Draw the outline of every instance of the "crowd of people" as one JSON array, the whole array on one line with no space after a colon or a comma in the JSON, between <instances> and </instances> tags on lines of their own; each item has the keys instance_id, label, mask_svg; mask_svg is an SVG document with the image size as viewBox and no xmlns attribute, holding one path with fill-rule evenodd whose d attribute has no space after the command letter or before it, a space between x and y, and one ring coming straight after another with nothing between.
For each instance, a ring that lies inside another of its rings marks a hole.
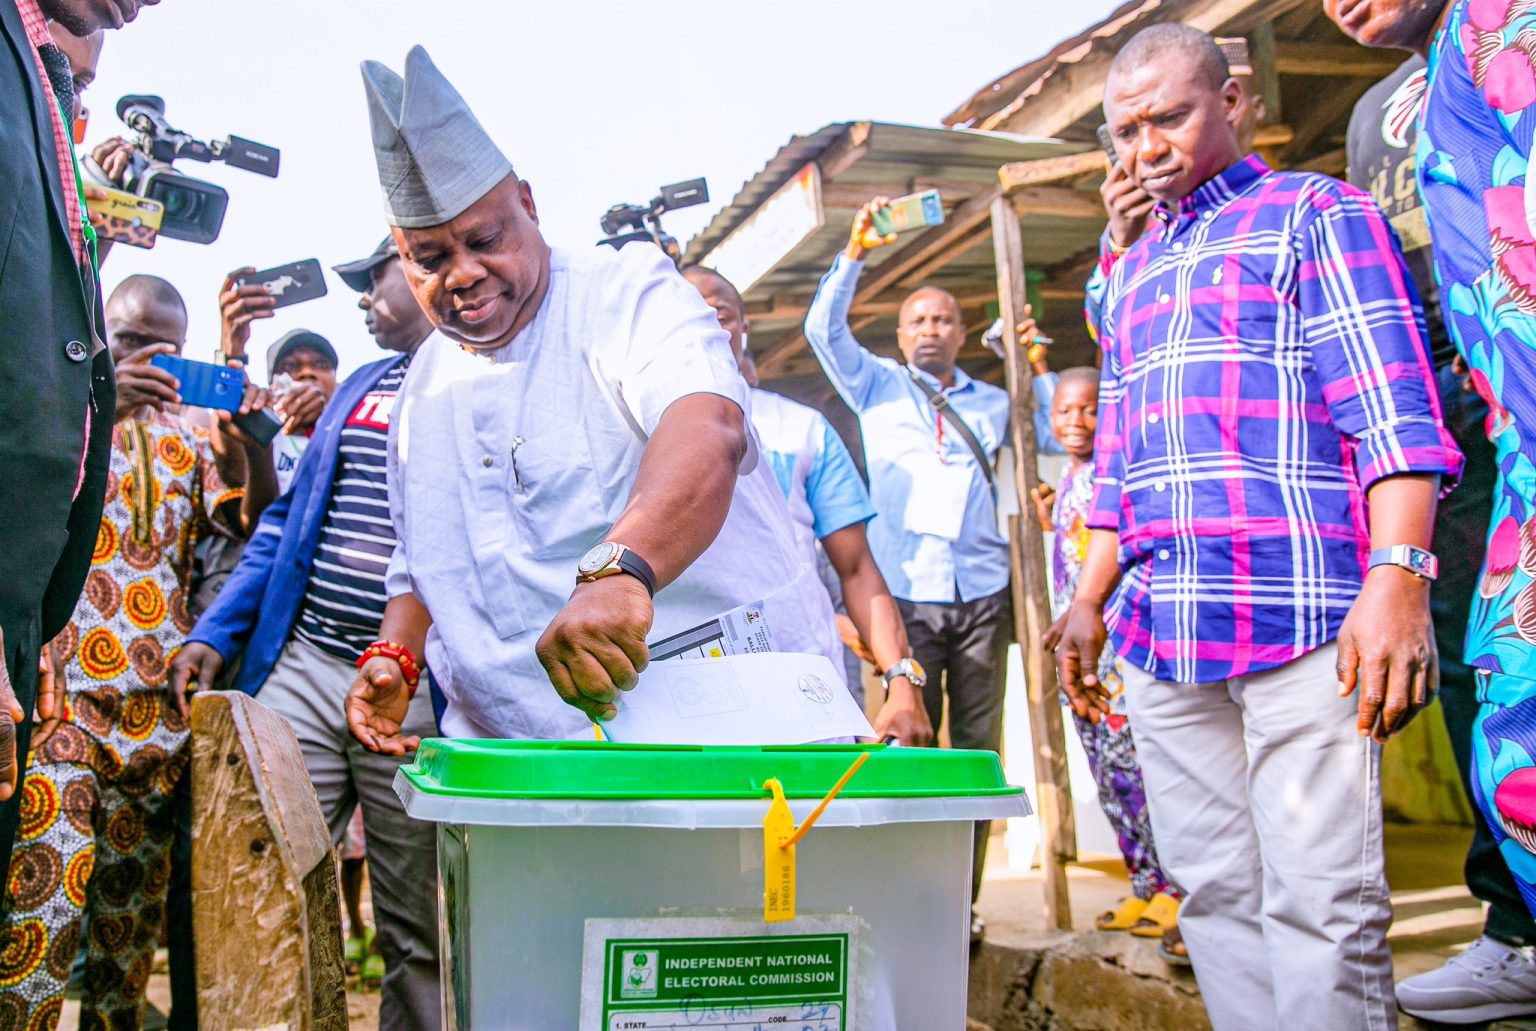
<instances>
[{"instance_id":1,"label":"crowd of people","mask_svg":"<svg viewBox=\"0 0 1536 1031\"><path fill-rule=\"evenodd\" d=\"M0 871L0 1027L53 1027L76 977L84 1027L139 1027L156 944L170 942L174 1027L196 1027L190 912L189 704L197 691L244 691L291 726L342 863L350 962L380 984L382 1028L441 1026L435 828L409 818L391 783L424 736L589 739L647 667L648 645L756 601L774 649L826 655L862 699L861 655L880 675L874 735L897 744L999 750L1013 607L995 464L1013 419L1034 416L1042 450L1065 456L1064 475L1030 499L1040 529L1051 532L1055 621L1045 638L1134 890L1095 925L1158 939L1169 962L1192 965L1214 1027L1392 1028L1398 1010L1457 1023L1536 1012L1536 701L1536 468L1522 431L1533 321L1525 175L1536 126L1525 8L1454 0L1324 0L1328 15L1360 43L1418 52L1357 108L1348 182L1273 168L1249 150L1264 102L1209 35L1172 23L1143 30L1114 57L1103 105L1115 157L1102 189L1108 223L1084 301L1100 362L1052 372L1031 318L1015 329L1035 372L1033 405L966 374L960 304L946 289L920 287L899 306L896 361L862 345L848 320L867 254L896 240L874 228L884 196L863 206L806 314L805 336L833 387L858 417L867 481L823 414L758 386L745 304L728 278L645 245L567 249L544 240L532 189L420 46L399 72L372 60L361 68L384 209L386 235L368 255L337 266L382 357L343 377L331 341L300 328L269 343L266 387L247 377L237 413L183 406L177 378L152 360L187 348L187 300L165 279L130 275L102 302L98 241L71 129L108 30L134 18L139 0L0 0L12 60L0 60L0 120L35 146L0 150L13 240L36 260L0 263L0 381L30 398L0 410ZM1477 819L1467 884L1489 907L1484 935L1442 968L1393 985L1380 797L1380 748L1438 694ZM218 363L240 370L275 300L237 269L220 290ZM1382 162L1414 162L1431 242L1407 252L1367 189ZM1418 104L1417 131L1387 133L1380 110ZM980 891L989 825L976 825L971 902ZM264 444L241 417L269 409L282 429ZM94 154L110 175L125 144L108 140ZM366 928L360 900L365 862L376 928Z\"/></svg>"}]
</instances>

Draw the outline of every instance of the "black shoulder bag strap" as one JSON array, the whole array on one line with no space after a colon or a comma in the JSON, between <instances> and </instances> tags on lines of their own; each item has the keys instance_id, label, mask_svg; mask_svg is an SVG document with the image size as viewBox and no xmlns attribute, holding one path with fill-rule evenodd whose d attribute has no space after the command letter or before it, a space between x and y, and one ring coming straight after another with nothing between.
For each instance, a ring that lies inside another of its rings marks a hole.
<instances>
[{"instance_id":1,"label":"black shoulder bag strap","mask_svg":"<svg viewBox=\"0 0 1536 1031\"><path fill-rule=\"evenodd\" d=\"M930 407L956 431L969 448L981 469L986 480L995 495L996 489L992 468L982 446L972 430L960 415L952 407L947 396L943 392L935 390L908 365L903 363L902 367L912 381L926 397Z\"/></svg>"}]
</instances>

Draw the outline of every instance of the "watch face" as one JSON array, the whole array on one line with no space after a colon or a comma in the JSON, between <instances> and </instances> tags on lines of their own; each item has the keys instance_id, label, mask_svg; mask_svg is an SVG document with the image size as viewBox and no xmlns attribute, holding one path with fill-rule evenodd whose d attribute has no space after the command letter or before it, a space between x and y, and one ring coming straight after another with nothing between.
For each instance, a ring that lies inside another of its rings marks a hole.
<instances>
[{"instance_id":1,"label":"watch face","mask_svg":"<svg viewBox=\"0 0 1536 1031\"><path fill-rule=\"evenodd\" d=\"M583 556L578 565L578 575L588 576L610 564L618 556L619 546L612 542L604 542L592 548Z\"/></svg>"},{"instance_id":2,"label":"watch face","mask_svg":"<svg viewBox=\"0 0 1536 1031\"><path fill-rule=\"evenodd\" d=\"M1432 553L1416 548L1409 548L1408 553L1408 561L1414 570L1422 573L1428 571L1433 561Z\"/></svg>"}]
</instances>

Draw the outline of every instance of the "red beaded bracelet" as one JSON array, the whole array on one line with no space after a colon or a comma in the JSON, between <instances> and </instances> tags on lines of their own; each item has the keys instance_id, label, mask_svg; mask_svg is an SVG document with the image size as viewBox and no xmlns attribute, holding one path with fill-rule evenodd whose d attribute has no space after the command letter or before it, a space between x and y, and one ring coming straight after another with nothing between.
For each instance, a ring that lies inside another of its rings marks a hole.
<instances>
[{"instance_id":1,"label":"red beaded bracelet","mask_svg":"<svg viewBox=\"0 0 1536 1031\"><path fill-rule=\"evenodd\" d=\"M356 664L358 669L362 668L368 660L374 657L383 657L393 660L399 665L405 680L409 696L413 698L417 691L421 673L421 668L412 651L404 645L391 640L380 640L374 642L364 649Z\"/></svg>"}]
</instances>

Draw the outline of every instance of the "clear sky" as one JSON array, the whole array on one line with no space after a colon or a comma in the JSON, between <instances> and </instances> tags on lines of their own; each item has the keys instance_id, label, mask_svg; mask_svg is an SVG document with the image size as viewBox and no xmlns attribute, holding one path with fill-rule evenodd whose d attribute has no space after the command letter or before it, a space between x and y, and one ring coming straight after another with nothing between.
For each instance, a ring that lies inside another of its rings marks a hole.
<instances>
[{"instance_id":1,"label":"clear sky","mask_svg":"<svg viewBox=\"0 0 1536 1031\"><path fill-rule=\"evenodd\" d=\"M264 268L313 256L328 266L367 255L385 233L358 63L372 57L400 70L410 45L424 44L534 191L546 238L557 246L591 246L599 238L598 217L615 202L647 202L662 184L706 175L713 200L665 219L667 230L684 244L790 137L832 122L866 119L933 125L983 85L1106 15L1118 1L954 0L938 5L859 0L625 3L614 0L348 0L163 0L123 30L108 33L96 83L85 96L91 113L87 147L124 130L115 113L116 100L128 92L161 94L170 124L205 140L236 134L281 148L281 176L275 180L219 166L180 162L177 170L217 181L232 195L221 238L209 246L162 239L151 252L117 246L102 269L107 289L135 271L159 274L179 286L191 310L187 357L209 360L218 342L217 292L225 272L242 265ZM251 345L255 368L265 375L265 347L283 332L300 326L322 332L337 346L344 374L378 355L355 307L357 296L328 271L329 296L285 309L254 328Z\"/></svg>"}]
</instances>

